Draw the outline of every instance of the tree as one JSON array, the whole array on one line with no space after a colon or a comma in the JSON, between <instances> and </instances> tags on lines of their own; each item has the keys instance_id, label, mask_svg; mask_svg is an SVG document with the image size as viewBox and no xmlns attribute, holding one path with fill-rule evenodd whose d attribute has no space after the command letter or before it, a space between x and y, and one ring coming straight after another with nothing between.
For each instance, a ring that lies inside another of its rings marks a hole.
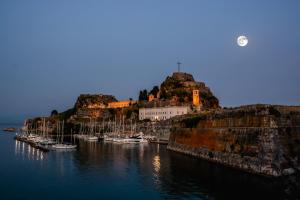
<instances>
[{"instance_id":1,"label":"tree","mask_svg":"<svg viewBox=\"0 0 300 200\"><path fill-rule=\"evenodd\" d=\"M144 90L139 92L139 101L147 100L148 98L148 92L145 88Z\"/></svg>"},{"instance_id":2,"label":"tree","mask_svg":"<svg viewBox=\"0 0 300 200\"><path fill-rule=\"evenodd\" d=\"M112 116L116 115L117 111L116 113L116 109L112 108L109 108L108 111L111 116Z\"/></svg>"},{"instance_id":3,"label":"tree","mask_svg":"<svg viewBox=\"0 0 300 200\"><path fill-rule=\"evenodd\" d=\"M184 102L184 97L182 96L180 96L178 100L181 104L182 103Z\"/></svg>"},{"instance_id":4,"label":"tree","mask_svg":"<svg viewBox=\"0 0 300 200\"><path fill-rule=\"evenodd\" d=\"M58 111L56 110L52 110L51 114L51 118L53 116L57 116L58 115Z\"/></svg>"},{"instance_id":5,"label":"tree","mask_svg":"<svg viewBox=\"0 0 300 200\"><path fill-rule=\"evenodd\" d=\"M161 88L160 99L167 99L167 94L165 89L163 88Z\"/></svg>"},{"instance_id":6,"label":"tree","mask_svg":"<svg viewBox=\"0 0 300 200\"><path fill-rule=\"evenodd\" d=\"M130 100L129 105L130 107L132 104L133 99L131 98L129 98L129 102Z\"/></svg>"},{"instance_id":7,"label":"tree","mask_svg":"<svg viewBox=\"0 0 300 200\"><path fill-rule=\"evenodd\" d=\"M145 88L143 91L143 99L146 100L148 99L148 92Z\"/></svg>"},{"instance_id":8,"label":"tree","mask_svg":"<svg viewBox=\"0 0 300 200\"><path fill-rule=\"evenodd\" d=\"M141 90L139 93L139 101L142 101L143 97L143 92Z\"/></svg>"},{"instance_id":9,"label":"tree","mask_svg":"<svg viewBox=\"0 0 300 200\"><path fill-rule=\"evenodd\" d=\"M75 114L75 110L76 109L73 108L69 109L61 113L60 114L59 116L60 120L66 120L70 118L71 116Z\"/></svg>"},{"instance_id":10,"label":"tree","mask_svg":"<svg viewBox=\"0 0 300 200\"><path fill-rule=\"evenodd\" d=\"M154 86L152 90L151 89L150 94L154 95L155 98L157 98L157 95L159 91L159 87L158 86Z\"/></svg>"}]
</instances>

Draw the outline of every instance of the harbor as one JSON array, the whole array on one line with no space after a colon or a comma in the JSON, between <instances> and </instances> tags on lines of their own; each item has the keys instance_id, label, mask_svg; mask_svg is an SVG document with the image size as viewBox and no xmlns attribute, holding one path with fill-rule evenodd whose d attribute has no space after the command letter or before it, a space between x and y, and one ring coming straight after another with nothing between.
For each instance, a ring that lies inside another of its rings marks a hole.
<instances>
[{"instance_id":1,"label":"harbor","mask_svg":"<svg viewBox=\"0 0 300 200\"><path fill-rule=\"evenodd\" d=\"M294 38L300 34L300 1L184 1L180 0L164 1L74 1L0 0L0 157L0 200L91 200L95 199L154 200L158 199L199 200L300 200L300 83L300 41Z\"/></svg>"},{"instance_id":2,"label":"harbor","mask_svg":"<svg viewBox=\"0 0 300 200\"><path fill-rule=\"evenodd\" d=\"M281 199L285 196L286 182L251 175L202 160L197 159L166 150L166 145L148 143L138 144L122 144L101 141L91 142L84 140L76 140L77 148L71 151L51 151L45 152L33 147L27 143L12 139L14 135L1 132L0 137L1 158L7 160L0 165L2 195L3 199L18 199L22 197L54 199L58 196L68 199L85 199L87 195L91 195L95 198L156 199L213 199L217 198L246 199L268 198ZM18 193L14 192L14 188L18 188Z\"/></svg>"},{"instance_id":3,"label":"harbor","mask_svg":"<svg viewBox=\"0 0 300 200\"><path fill-rule=\"evenodd\" d=\"M117 125L117 120L110 122L103 122L99 123L95 122L84 123L80 123L78 132L71 131L70 133L65 133L65 122L57 121L56 126L55 135L52 131L50 135L49 123L46 123L46 119L44 117L42 120L41 126L37 127L29 127L28 124L19 129L14 138L15 140L26 143L34 148L38 149L45 152L59 150L74 150L78 147L76 143L81 140L89 142L96 142L100 141L121 144L137 144L152 143L163 144L167 145L168 139L164 139L156 135L146 135L142 132L137 132L136 127L138 126L131 121L130 125L125 124L123 117L123 123L121 122Z\"/></svg>"},{"instance_id":4,"label":"harbor","mask_svg":"<svg viewBox=\"0 0 300 200\"><path fill-rule=\"evenodd\" d=\"M53 109L49 116L43 116L26 119L15 139L27 142L34 147L46 151L77 150L77 140L83 140L89 142L101 141L116 144L135 144L152 143L167 145L167 149L227 166L250 173L263 176L275 177L288 176L299 173L299 136L300 106L261 104L252 104L229 108L220 106L219 101L204 82L196 81L191 73L181 72L178 65L178 71L174 72L163 81L160 87L154 85L151 91L144 90L140 91L139 100L117 100L114 95L104 94L80 94L72 108L62 112Z\"/></svg>"}]
</instances>

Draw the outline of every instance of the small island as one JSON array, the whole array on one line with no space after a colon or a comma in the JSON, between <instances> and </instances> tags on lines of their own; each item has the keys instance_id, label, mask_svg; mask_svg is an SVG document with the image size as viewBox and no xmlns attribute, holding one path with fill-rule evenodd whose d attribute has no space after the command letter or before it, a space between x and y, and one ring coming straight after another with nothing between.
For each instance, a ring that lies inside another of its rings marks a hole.
<instances>
[{"instance_id":1,"label":"small island","mask_svg":"<svg viewBox=\"0 0 300 200\"><path fill-rule=\"evenodd\" d=\"M7 127L9 128L4 128L3 131L8 132L15 132L18 130L16 128L12 127Z\"/></svg>"}]
</instances>

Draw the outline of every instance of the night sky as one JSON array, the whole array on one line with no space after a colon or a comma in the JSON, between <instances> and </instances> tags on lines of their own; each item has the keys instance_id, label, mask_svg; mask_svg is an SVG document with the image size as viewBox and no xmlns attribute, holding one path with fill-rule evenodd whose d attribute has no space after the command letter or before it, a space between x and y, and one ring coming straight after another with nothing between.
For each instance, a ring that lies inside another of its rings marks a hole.
<instances>
[{"instance_id":1,"label":"night sky","mask_svg":"<svg viewBox=\"0 0 300 200\"><path fill-rule=\"evenodd\" d=\"M115 95L118 99L137 98L139 90L160 84L166 77L176 70L178 61L182 62L182 70L193 74L196 80L204 81L219 99L222 106L235 106L258 103L287 104L300 105L300 99L300 21L300 0L251 0L247 1L237 0L216 1L206 0L93 0L19 0L0 0L0 122L16 120L34 116L49 115L52 109L62 111L73 106L78 95L82 93L101 93ZM235 39L240 35L246 35L250 41L247 47L239 47Z\"/></svg>"}]
</instances>

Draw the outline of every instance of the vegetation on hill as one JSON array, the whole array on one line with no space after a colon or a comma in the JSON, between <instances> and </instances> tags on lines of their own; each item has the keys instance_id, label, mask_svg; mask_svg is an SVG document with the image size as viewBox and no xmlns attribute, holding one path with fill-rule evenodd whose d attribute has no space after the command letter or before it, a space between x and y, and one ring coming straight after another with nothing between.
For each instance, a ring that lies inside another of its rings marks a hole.
<instances>
[{"instance_id":1,"label":"vegetation on hill","mask_svg":"<svg viewBox=\"0 0 300 200\"><path fill-rule=\"evenodd\" d=\"M154 98L157 98L158 96L159 91L160 91L158 86L154 86L150 92L147 91L147 89L141 90L139 93L139 101L147 101L150 94L154 95Z\"/></svg>"},{"instance_id":2,"label":"vegetation on hill","mask_svg":"<svg viewBox=\"0 0 300 200\"><path fill-rule=\"evenodd\" d=\"M57 116L58 115L58 111L56 110L52 110L51 115L51 117Z\"/></svg>"},{"instance_id":3,"label":"vegetation on hill","mask_svg":"<svg viewBox=\"0 0 300 200\"><path fill-rule=\"evenodd\" d=\"M67 121L72 115L74 115L76 110L74 109L76 108L73 108L69 109L61 113L59 113L58 118L59 116L59 120L63 120Z\"/></svg>"},{"instance_id":4,"label":"vegetation on hill","mask_svg":"<svg viewBox=\"0 0 300 200\"><path fill-rule=\"evenodd\" d=\"M139 101L144 101L148 100L148 92L145 88L143 91L142 89L139 93Z\"/></svg>"},{"instance_id":5,"label":"vegetation on hill","mask_svg":"<svg viewBox=\"0 0 300 200\"><path fill-rule=\"evenodd\" d=\"M194 79L192 75L185 73L181 73L177 72L179 73L174 73L173 76L168 76L165 81L161 84L160 89L160 99L170 100L175 99L180 103L191 103L192 101L192 93L195 89L199 90L200 94L200 99L204 108L218 108L219 106L219 102L218 100L213 94L208 87L206 87L204 83L194 81Z\"/></svg>"},{"instance_id":6,"label":"vegetation on hill","mask_svg":"<svg viewBox=\"0 0 300 200\"><path fill-rule=\"evenodd\" d=\"M81 108L87 108L88 106L95 105L102 106L106 106L111 102L116 102L117 100L114 96L110 95L97 94L93 95L87 94L81 94L78 98L75 104L75 107L76 109Z\"/></svg>"},{"instance_id":7,"label":"vegetation on hill","mask_svg":"<svg viewBox=\"0 0 300 200\"><path fill-rule=\"evenodd\" d=\"M159 87L158 86L154 86L152 90L151 89L150 94L154 95L155 98L157 98L157 94L159 93Z\"/></svg>"}]
</instances>

